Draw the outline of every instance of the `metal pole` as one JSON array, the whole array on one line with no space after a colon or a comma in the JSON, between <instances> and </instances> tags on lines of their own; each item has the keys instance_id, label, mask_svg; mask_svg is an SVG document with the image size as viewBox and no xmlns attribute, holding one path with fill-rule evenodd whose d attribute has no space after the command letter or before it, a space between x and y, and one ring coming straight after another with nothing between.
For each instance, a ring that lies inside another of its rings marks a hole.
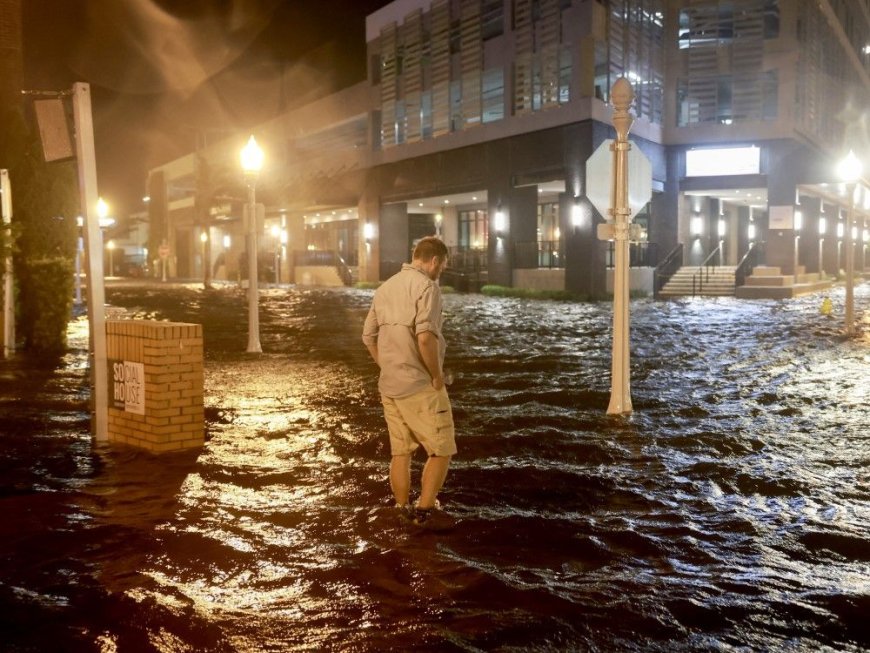
<instances>
[{"instance_id":1,"label":"metal pole","mask_svg":"<svg viewBox=\"0 0 870 653\"><path fill-rule=\"evenodd\" d=\"M249 195L249 208L248 255L248 301L249 323L247 353L258 353L262 352L259 336L257 252L257 226L256 203L256 193L255 189L256 179L254 175L249 175L248 181Z\"/></svg>"},{"instance_id":2,"label":"metal pole","mask_svg":"<svg viewBox=\"0 0 870 653\"><path fill-rule=\"evenodd\" d=\"M852 235L852 229L854 217L854 211L856 183L849 183L847 187L850 202L845 232L845 245L846 249L845 258L846 272L845 295L845 329L847 336L853 336L855 331L854 322L854 247Z\"/></svg>"},{"instance_id":3,"label":"metal pole","mask_svg":"<svg viewBox=\"0 0 870 653\"><path fill-rule=\"evenodd\" d=\"M633 121L628 109L635 96L630 83L624 78L620 78L613 86L611 96L614 108L613 123L618 136L612 145L614 170L611 213L614 219L615 250L613 328L611 396L607 414L629 414L633 411L630 393L629 308L629 291L628 268L629 245L628 164L628 152L631 147L627 137Z\"/></svg>"},{"instance_id":4,"label":"metal pole","mask_svg":"<svg viewBox=\"0 0 870 653\"><path fill-rule=\"evenodd\" d=\"M15 317L13 263L11 253L9 249L5 258L3 322L4 328L3 339L4 357L9 357L15 350ZM2 214L3 226L7 238L6 243L7 247L11 247L11 231L10 226L12 214L11 186L7 169L1 169L0 174L0 203L2 203Z\"/></svg>"},{"instance_id":5,"label":"metal pole","mask_svg":"<svg viewBox=\"0 0 870 653\"><path fill-rule=\"evenodd\" d=\"M73 87L73 102L76 142L76 150L85 239L88 254L87 301L90 331L93 415L92 432L98 440L108 440L108 377L106 343L104 278L101 234L96 208L98 199L92 114L89 87L88 83L76 83Z\"/></svg>"},{"instance_id":6,"label":"metal pole","mask_svg":"<svg viewBox=\"0 0 870 653\"><path fill-rule=\"evenodd\" d=\"M80 234L77 238L77 244L75 264L75 304L79 306L82 302L81 283L82 254L84 250L84 245L82 236Z\"/></svg>"}]
</instances>

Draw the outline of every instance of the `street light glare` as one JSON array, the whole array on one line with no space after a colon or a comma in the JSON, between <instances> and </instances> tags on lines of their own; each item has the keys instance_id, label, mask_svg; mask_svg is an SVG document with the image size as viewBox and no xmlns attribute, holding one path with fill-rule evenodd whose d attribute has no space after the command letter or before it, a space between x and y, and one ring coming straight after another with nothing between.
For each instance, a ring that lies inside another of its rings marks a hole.
<instances>
[{"instance_id":1,"label":"street light glare","mask_svg":"<svg viewBox=\"0 0 870 653\"><path fill-rule=\"evenodd\" d=\"M861 162L851 149L846 157L839 162L837 169L837 173L840 179L845 182L853 182L858 180L861 176L863 171L863 167Z\"/></svg>"},{"instance_id":2,"label":"street light glare","mask_svg":"<svg viewBox=\"0 0 870 653\"><path fill-rule=\"evenodd\" d=\"M258 173L262 167L264 159L264 154L262 150L257 144L253 135L251 135L246 145L241 151L241 165L243 170L247 173Z\"/></svg>"}]
</instances>

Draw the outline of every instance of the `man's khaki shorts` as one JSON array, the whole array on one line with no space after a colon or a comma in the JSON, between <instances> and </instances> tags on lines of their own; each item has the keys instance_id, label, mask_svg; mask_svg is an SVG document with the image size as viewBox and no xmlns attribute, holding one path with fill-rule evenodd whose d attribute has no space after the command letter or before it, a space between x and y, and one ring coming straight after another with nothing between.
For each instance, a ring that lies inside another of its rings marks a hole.
<instances>
[{"instance_id":1,"label":"man's khaki shorts","mask_svg":"<svg viewBox=\"0 0 870 653\"><path fill-rule=\"evenodd\" d=\"M388 427L392 456L412 454L421 445L429 456L452 456L457 452L451 404L446 389L436 390L430 386L426 389L411 396L397 399L382 396L385 417Z\"/></svg>"}]
</instances>

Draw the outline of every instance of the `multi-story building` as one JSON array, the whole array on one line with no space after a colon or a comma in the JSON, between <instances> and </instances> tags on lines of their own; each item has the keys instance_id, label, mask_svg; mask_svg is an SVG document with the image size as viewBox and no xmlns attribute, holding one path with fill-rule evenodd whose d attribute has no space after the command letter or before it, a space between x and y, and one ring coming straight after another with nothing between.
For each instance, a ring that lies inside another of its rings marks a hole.
<instances>
[{"instance_id":1,"label":"multi-story building","mask_svg":"<svg viewBox=\"0 0 870 653\"><path fill-rule=\"evenodd\" d=\"M850 233L844 222L849 202L835 172L836 163L850 148L870 163L864 111L870 95L870 1L861 0L397 0L366 18L368 79L254 129L271 162L256 185L266 207L264 240L280 261L282 279L300 282L299 269L326 251L341 255L362 280L382 280L407 259L414 240L431 232L441 235L450 247L454 282L472 285L480 282L601 294L606 286L610 244L597 239L596 225L604 219L588 201L586 160L612 134L609 101L612 86L620 76L631 82L636 98L630 139L652 164L652 197L635 218L645 237L632 246L632 265L649 276L634 283L651 286L651 271L665 260L695 266L714 256L719 263L738 265L750 251L788 276L803 270L837 274ZM237 189L197 213L197 161L205 161L216 175L242 180L235 161L247 135L240 135L151 172L152 196L167 198L152 209L179 258L178 273L194 276L199 246L195 231L208 231L211 243L241 242L241 191ZM855 253L859 270L869 264L866 204L859 198Z\"/></svg>"}]
</instances>

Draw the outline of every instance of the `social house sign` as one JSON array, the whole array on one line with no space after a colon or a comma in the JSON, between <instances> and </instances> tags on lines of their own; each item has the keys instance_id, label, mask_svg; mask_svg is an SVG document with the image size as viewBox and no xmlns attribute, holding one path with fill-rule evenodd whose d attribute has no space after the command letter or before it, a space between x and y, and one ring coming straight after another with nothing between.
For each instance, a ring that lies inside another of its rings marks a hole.
<instances>
[{"instance_id":1,"label":"social house sign","mask_svg":"<svg viewBox=\"0 0 870 653\"><path fill-rule=\"evenodd\" d=\"M144 368L144 363L108 359L110 385L109 406L116 409L141 415L145 415Z\"/></svg>"}]
</instances>

